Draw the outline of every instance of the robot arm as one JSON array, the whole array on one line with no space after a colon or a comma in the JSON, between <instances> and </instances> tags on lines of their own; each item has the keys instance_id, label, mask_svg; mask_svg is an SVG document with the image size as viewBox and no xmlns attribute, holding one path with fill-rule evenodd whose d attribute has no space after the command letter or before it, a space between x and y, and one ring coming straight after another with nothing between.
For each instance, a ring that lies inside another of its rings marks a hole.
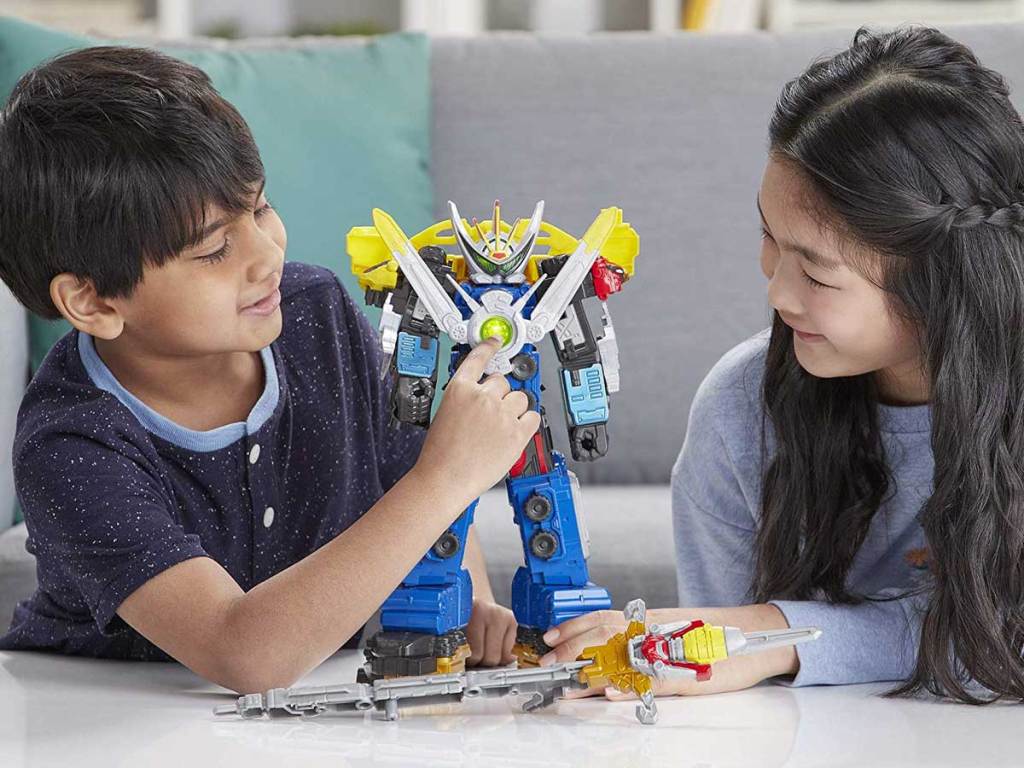
<instances>
[{"instance_id":1,"label":"robot arm","mask_svg":"<svg viewBox=\"0 0 1024 768\"><path fill-rule=\"evenodd\" d=\"M607 421L609 417L608 394L619 389L618 351L613 327L605 300L609 294L620 289L625 277L622 269L598 257L551 333L561 368L560 375L572 455L577 461L593 461L605 455L608 449ZM596 295L602 302L603 337L596 339L583 307L583 299ZM567 257L553 257L540 262L539 269L549 278L554 278L566 263Z\"/></svg>"},{"instance_id":2,"label":"robot arm","mask_svg":"<svg viewBox=\"0 0 1024 768\"><path fill-rule=\"evenodd\" d=\"M400 272L393 291L366 290L366 303L382 308L380 327L381 344L384 355L381 376L392 380L391 404L393 421L412 424L425 428L429 426L431 408L436 390L439 350L439 330L430 313L408 280ZM441 285L445 285L451 272L442 249L428 245L418 251L422 261L437 278Z\"/></svg>"}]
</instances>

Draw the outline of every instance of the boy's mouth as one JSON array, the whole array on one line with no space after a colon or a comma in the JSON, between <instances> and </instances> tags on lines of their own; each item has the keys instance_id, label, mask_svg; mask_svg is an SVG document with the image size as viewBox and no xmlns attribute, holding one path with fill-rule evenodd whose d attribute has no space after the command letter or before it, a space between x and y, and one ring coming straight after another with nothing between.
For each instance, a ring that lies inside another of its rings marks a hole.
<instances>
[{"instance_id":1,"label":"boy's mouth","mask_svg":"<svg viewBox=\"0 0 1024 768\"><path fill-rule=\"evenodd\" d=\"M239 311L243 314L252 315L268 315L274 312L280 304L281 298L280 290L276 287L271 293L254 303L244 307Z\"/></svg>"}]
</instances>

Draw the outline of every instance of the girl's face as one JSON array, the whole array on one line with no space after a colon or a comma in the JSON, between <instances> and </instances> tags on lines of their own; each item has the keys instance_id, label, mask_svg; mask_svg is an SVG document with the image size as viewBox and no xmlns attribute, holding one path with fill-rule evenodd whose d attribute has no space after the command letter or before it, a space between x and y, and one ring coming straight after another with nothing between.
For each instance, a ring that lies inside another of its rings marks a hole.
<instances>
[{"instance_id":1,"label":"girl's face","mask_svg":"<svg viewBox=\"0 0 1024 768\"><path fill-rule=\"evenodd\" d=\"M794 331L794 351L800 365L812 375L825 378L877 373L883 396L896 402L922 402L927 400L927 385L921 369L918 343L913 330L890 311L886 294L869 279L846 265L842 253L856 246L841 242L833 227L825 226L811 211L824 210L810 182L791 163L772 157L767 164L758 197L762 228L761 267L768 280L768 303Z\"/></svg>"}]
</instances>

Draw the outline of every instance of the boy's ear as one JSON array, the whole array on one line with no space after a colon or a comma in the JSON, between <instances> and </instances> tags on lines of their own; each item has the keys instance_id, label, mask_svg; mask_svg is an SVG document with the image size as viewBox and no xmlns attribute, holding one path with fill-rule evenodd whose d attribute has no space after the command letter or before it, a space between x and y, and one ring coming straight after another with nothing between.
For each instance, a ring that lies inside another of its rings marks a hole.
<instances>
[{"instance_id":1,"label":"boy's ear","mask_svg":"<svg viewBox=\"0 0 1024 768\"><path fill-rule=\"evenodd\" d=\"M92 281L67 273L60 273L52 279L50 285L50 296L54 304L63 317L77 329L98 338L112 340L120 335L124 327L124 320L119 311L112 303L98 295Z\"/></svg>"}]
</instances>

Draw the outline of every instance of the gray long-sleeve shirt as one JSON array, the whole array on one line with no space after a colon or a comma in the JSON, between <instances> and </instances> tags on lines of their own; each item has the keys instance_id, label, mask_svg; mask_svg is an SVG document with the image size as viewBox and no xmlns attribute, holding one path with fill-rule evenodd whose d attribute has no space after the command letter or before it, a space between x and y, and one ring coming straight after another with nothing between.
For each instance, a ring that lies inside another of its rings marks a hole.
<instances>
[{"instance_id":1,"label":"gray long-sleeve shirt","mask_svg":"<svg viewBox=\"0 0 1024 768\"><path fill-rule=\"evenodd\" d=\"M725 354L702 383L692 405L686 438L672 475L673 513L680 604L689 607L732 606L750 603L748 591L752 581L754 534L759 523L764 463L761 446L763 408L761 390L768 340L765 330ZM917 515L933 488L933 459L930 444L930 406L895 407L879 405L879 420L885 452L895 484L874 518L848 574L847 585L853 592L874 598L902 595L927 578L928 549ZM801 667L792 685L841 684L908 679L915 663L921 611L926 595L919 596L841 606L823 601L774 601L792 627L815 626L824 631L820 640L797 647ZM770 423L765 434L769 457L774 447Z\"/></svg>"}]
</instances>

